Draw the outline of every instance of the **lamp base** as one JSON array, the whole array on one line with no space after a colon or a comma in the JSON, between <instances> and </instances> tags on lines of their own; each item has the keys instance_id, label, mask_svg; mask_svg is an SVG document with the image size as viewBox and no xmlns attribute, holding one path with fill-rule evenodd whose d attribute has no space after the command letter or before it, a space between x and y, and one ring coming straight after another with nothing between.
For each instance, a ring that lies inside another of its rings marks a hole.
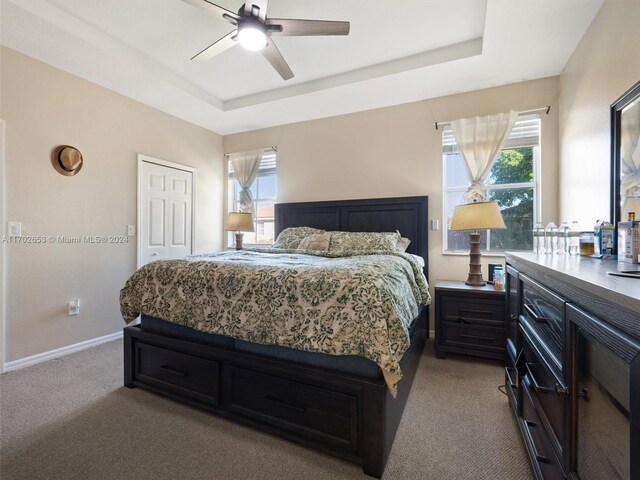
<instances>
[{"instance_id":1,"label":"lamp base","mask_svg":"<svg viewBox=\"0 0 640 480\"><path fill-rule=\"evenodd\" d=\"M481 249L480 251L480 232L474 232L470 234L470 255L468 279L465 283L466 285L478 287L487 285L482 276Z\"/></svg>"},{"instance_id":2,"label":"lamp base","mask_svg":"<svg viewBox=\"0 0 640 480\"><path fill-rule=\"evenodd\" d=\"M243 238L244 234L242 233L236 233L235 236L235 249L237 250L241 250L243 247Z\"/></svg>"}]
</instances>

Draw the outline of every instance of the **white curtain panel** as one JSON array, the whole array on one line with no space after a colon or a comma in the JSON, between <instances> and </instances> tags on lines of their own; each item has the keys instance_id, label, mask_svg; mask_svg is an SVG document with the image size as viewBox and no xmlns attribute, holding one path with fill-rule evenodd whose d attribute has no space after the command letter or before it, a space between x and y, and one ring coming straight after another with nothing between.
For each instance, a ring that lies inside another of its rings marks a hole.
<instances>
[{"instance_id":1,"label":"white curtain panel","mask_svg":"<svg viewBox=\"0 0 640 480\"><path fill-rule=\"evenodd\" d=\"M451 125L458 150L463 158L469 179L470 185L463 197L465 202L484 201L484 191L482 187L489 175L492 167L509 135L518 116L517 112L511 111L507 113L451 121Z\"/></svg>"},{"instance_id":2,"label":"white curtain panel","mask_svg":"<svg viewBox=\"0 0 640 480\"><path fill-rule=\"evenodd\" d=\"M253 199L250 189L257 177L259 172L260 163L263 155L263 150L255 150L255 151L232 153L228 157L232 164L235 176L241 188L240 195L240 211L247 213L253 213Z\"/></svg>"}]
</instances>

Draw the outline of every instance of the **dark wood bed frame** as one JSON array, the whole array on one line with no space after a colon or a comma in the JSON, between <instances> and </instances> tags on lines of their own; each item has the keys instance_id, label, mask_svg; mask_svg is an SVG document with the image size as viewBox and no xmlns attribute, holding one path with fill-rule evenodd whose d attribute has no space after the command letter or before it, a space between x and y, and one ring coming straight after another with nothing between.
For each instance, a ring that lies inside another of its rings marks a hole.
<instances>
[{"instance_id":1,"label":"dark wood bed frame","mask_svg":"<svg viewBox=\"0 0 640 480\"><path fill-rule=\"evenodd\" d=\"M428 308L424 308L419 316L410 347L401 361L403 377L399 383L397 398L392 397L383 379L372 379L226 348L211 346L144 331L138 326L124 328L124 385L129 388L142 387L302 444L362 465L365 473L378 478L382 476L428 334ZM425 274L428 270L428 232L427 197L404 197L397 198L278 204L274 207L276 235L285 228L295 226L309 226L330 230L355 231L398 231L413 241L407 251L425 258Z\"/></svg>"}]
</instances>

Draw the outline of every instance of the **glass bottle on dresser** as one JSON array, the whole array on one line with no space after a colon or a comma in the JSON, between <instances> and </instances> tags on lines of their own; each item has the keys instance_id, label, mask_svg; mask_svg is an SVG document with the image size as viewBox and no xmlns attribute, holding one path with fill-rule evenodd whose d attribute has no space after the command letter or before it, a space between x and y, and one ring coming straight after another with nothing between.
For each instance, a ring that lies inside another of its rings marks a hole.
<instances>
[{"instance_id":1,"label":"glass bottle on dresser","mask_svg":"<svg viewBox=\"0 0 640 480\"><path fill-rule=\"evenodd\" d=\"M549 222L545 229L545 234L544 238L545 242L544 247L546 254L552 254L557 253L558 243L558 226L553 222Z\"/></svg>"},{"instance_id":2,"label":"glass bottle on dresser","mask_svg":"<svg viewBox=\"0 0 640 480\"><path fill-rule=\"evenodd\" d=\"M533 234L533 253L538 254L544 253L544 228L543 223L537 222L534 227L532 232Z\"/></svg>"},{"instance_id":3,"label":"glass bottle on dresser","mask_svg":"<svg viewBox=\"0 0 640 480\"><path fill-rule=\"evenodd\" d=\"M570 228L568 222L562 222L558 230L557 253L563 255L568 253L569 238Z\"/></svg>"},{"instance_id":4,"label":"glass bottle on dresser","mask_svg":"<svg viewBox=\"0 0 640 480\"><path fill-rule=\"evenodd\" d=\"M569 255L579 255L579 240L580 236L581 228L577 221L572 221L569 232L568 233L569 237L568 250Z\"/></svg>"}]
</instances>

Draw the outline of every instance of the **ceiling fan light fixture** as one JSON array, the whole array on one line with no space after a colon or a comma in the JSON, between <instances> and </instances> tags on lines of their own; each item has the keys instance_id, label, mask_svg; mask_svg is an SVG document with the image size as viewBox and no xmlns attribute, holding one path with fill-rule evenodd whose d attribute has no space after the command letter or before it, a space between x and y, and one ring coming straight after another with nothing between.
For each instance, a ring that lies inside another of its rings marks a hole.
<instances>
[{"instance_id":1,"label":"ceiling fan light fixture","mask_svg":"<svg viewBox=\"0 0 640 480\"><path fill-rule=\"evenodd\" d=\"M258 51L263 49L267 43L267 39L265 29L263 25L256 22L244 22L239 26L237 38L239 43L246 49L252 51Z\"/></svg>"}]
</instances>

